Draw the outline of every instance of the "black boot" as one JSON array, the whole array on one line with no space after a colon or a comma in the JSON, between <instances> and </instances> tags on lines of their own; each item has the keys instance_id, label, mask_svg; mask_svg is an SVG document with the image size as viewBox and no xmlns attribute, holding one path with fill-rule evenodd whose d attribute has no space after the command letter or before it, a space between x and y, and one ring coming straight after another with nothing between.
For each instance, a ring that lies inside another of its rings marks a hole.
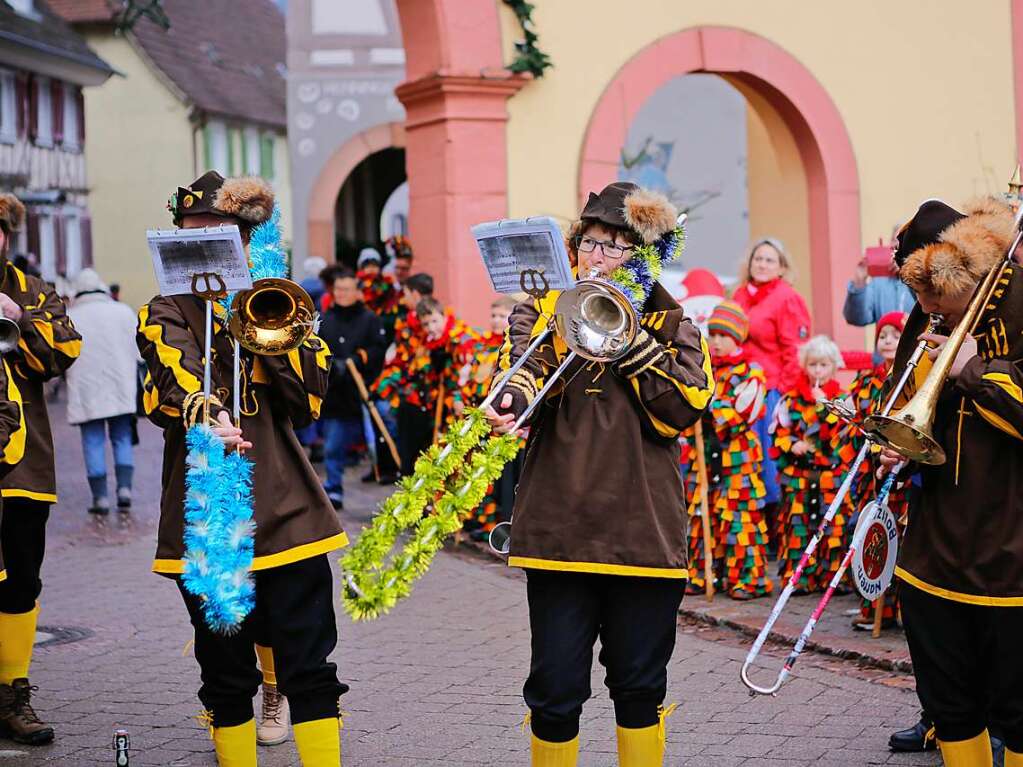
<instances>
[{"instance_id":1,"label":"black boot","mask_svg":"<svg viewBox=\"0 0 1023 767\"><path fill-rule=\"evenodd\" d=\"M924 712L920 721L913 727L893 733L889 740L889 749L894 752L917 752L930 751L937 748L937 744L932 721Z\"/></svg>"}]
</instances>

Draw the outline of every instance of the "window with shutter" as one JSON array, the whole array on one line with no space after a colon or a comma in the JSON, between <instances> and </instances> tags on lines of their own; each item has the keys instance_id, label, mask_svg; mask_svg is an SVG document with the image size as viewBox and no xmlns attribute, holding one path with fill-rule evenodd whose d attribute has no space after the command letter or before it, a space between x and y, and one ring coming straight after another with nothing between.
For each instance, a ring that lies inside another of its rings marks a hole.
<instances>
[{"instance_id":1,"label":"window with shutter","mask_svg":"<svg viewBox=\"0 0 1023 767\"><path fill-rule=\"evenodd\" d=\"M29 125L29 111L28 74L23 71L18 71L15 78L16 88L17 118L17 138L23 138L28 135Z\"/></svg>"},{"instance_id":2,"label":"window with shutter","mask_svg":"<svg viewBox=\"0 0 1023 767\"><path fill-rule=\"evenodd\" d=\"M80 114L77 94L77 89L65 83L62 89L63 111L63 147L69 151L78 151L81 147L79 140L80 132L79 123L84 117Z\"/></svg>"},{"instance_id":3,"label":"window with shutter","mask_svg":"<svg viewBox=\"0 0 1023 767\"><path fill-rule=\"evenodd\" d=\"M78 146L84 149L85 145L85 120L84 97L82 86L77 86L74 90L74 94L78 118Z\"/></svg>"},{"instance_id":4,"label":"window with shutter","mask_svg":"<svg viewBox=\"0 0 1023 767\"><path fill-rule=\"evenodd\" d=\"M274 134L263 134L261 141L260 175L268 180L273 180L275 176L274 169Z\"/></svg>"},{"instance_id":5,"label":"window with shutter","mask_svg":"<svg viewBox=\"0 0 1023 767\"><path fill-rule=\"evenodd\" d=\"M56 147L62 145L64 137L64 87L62 82L58 80L50 80L50 94L52 114L52 131L53 143Z\"/></svg>"},{"instance_id":6,"label":"window with shutter","mask_svg":"<svg viewBox=\"0 0 1023 767\"><path fill-rule=\"evenodd\" d=\"M92 234L91 229L91 218L87 213L83 213L80 217L81 251L81 262L82 268L90 268L94 267Z\"/></svg>"},{"instance_id":7,"label":"window with shutter","mask_svg":"<svg viewBox=\"0 0 1023 767\"><path fill-rule=\"evenodd\" d=\"M38 133L38 83L37 78L33 75L29 75L26 84L27 98L26 102L27 110L27 117L28 137L33 143L36 141Z\"/></svg>"},{"instance_id":8,"label":"window with shutter","mask_svg":"<svg viewBox=\"0 0 1023 767\"><path fill-rule=\"evenodd\" d=\"M52 92L49 78L34 77L35 85L34 90L35 102L34 106L35 132L34 142L37 146L48 147L53 147L53 119Z\"/></svg>"},{"instance_id":9,"label":"window with shutter","mask_svg":"<svg viewBox=\"0 0 1023 767\"><path fill-rule=\"evenodd\" d=\"M0 143L14 143L18 136L18 114L17 89L15 72L7 70L0 70Z\"/></svg>"},{"instance_id":10,"label":"window with shutter","mask_svg":"<svg viewBox=\"0 0 1023 767\"><path fill-rule=\"evenodd\" d=\"M65 217L59 213L55 213L50 217L51 223L50 229L53 235L53 258L56 274L63 276L67 276L67 241L65 227Z\"/></svg>"}]
</instances>

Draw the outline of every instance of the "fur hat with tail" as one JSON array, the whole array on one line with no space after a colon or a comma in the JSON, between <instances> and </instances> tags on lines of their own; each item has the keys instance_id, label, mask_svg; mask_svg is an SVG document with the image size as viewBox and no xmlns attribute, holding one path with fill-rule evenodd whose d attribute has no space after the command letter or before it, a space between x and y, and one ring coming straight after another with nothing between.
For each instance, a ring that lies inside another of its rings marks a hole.
<instances>
[{"instance_id":1,"label":"fur hat with tail","mask_svg":"<svg viewBox=\"0 0 1023 767\"><path fill-rule=\"evenodd\" d=\"M1005 255L1013 240L1014 212L1008 204L995 198L988 197L970 201L963 209L965 215L934 234L933 239L905 255L899 270L899 278L913 290L944 296L959 295L975 288L978 283Z\"/></svg>"},{"instance_id":2,"label":"fur hat with tail","mask_svg":"<svg viewBox=\"0 0 1023 767\"><path fill-rule=\"evenodd\" d=\"M24 221L25 215L25 206L14 194L8 193L0 193L0 228L5 234L9 234L20 229Z\"/></svg>"},{"instance_id":3,"label":"fur hat with tail","mask_svg":"<svg viewBox=\"0 0 1023 767\"><path fill-rule=\"evenodd\" d=\"M591 193L580 215L580 223L573 228L578 232L586 222L597 221L609 226L632 231L641 244L650 245L675 229L678 213L677 208L661 193L639 187L635 183L619 181L606 186L599 194Z\"/></svg>"}]
</instances>

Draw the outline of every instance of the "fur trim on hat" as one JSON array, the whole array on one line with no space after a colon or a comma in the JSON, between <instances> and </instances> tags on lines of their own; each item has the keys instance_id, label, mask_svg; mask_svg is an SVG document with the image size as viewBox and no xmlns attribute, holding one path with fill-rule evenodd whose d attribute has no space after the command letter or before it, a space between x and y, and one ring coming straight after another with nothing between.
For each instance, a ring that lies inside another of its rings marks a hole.
<instances>
[{"instance_id":1,"label":"fur trim on hat","mask_svg":"<svg viewBox=\"0 0 1023 767\"><path fill-rule=\"evenodd\" d=\"M214 197L214 207L226 214L237 218L252 225L258 225L268 220L273 213L274 193L270 185L263 178L249 176L226 179Z\"/></svg>"},{"instance_id":2,"label":"fur trim on hat","mask_svg":"<svg viewBox=\"0 0 1023 767\"><path fill-rule=\"evenodd\" d=\"M629 226L642 238L643 243L648 244L655 242L664 235L674 230L678 216L678 210L663 194L645 189L637 189L626 196L624 203L624 217Z\"/></svg>"},{"instance_id":3,"label":"fur trim on hat","mask_svg":"<svg viewBox=\"0 0 1023 767\"><path fill-rule=\"evenodd\" d=\"M939 241L919 249L908 255L899 271L899 278L912 289L945 296L957 295L973 289L996 264L1003 259L1013 239L1013 211L1008 205L994 198L981 198L970 202L964 209L966 216L942 231Z\"/></svg>"},{"instance_id":4,"label":"fur trim on hat","mask_svg":"<svg viewBox=\"0 0 1023 767\"><path fill-rule=\"evenodd\" d=\"M25 215L25 206L14 194L8 193L0 193L0 222L9 233L20 229L24 221Z\"/></svg>"}]
</instances>

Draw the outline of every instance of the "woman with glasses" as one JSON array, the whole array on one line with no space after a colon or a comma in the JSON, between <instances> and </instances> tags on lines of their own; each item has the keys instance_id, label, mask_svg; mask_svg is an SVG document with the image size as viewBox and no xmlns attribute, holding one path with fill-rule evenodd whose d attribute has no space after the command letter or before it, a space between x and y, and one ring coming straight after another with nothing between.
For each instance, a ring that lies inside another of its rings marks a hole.
<instances>
[{"instance_id":1,"label":"woman with glasses","mask_svg":"<svg viewBox=\"0 0 1023 767\"><path fill-rule=\"evenodd\" d=\"M569 255L580 276L598 275L615 283L631 297L641 318L641 330L627 353L610 365L576 359L533 417L516 499L509 564L526 569L533 656L523 695L530 710L533 767L570 767L577 762L579 720L589 694L594 642L601 638L600 660L615 709L619 762L624 767L652 767L663 764L666 669L674 648L677 614L687 579L686 512L677 465L679 433L698 419L710 400L713 385L707 348L699 332L655 278L663 264L680 253L682 241L675 208L662 196L619 181L590 196L570 234ZM567 353L563 342L546 343L513 378L489 417L496 431L507 431ZM518 304L512 313L501 365L505 370L543 329L558 294Z\"/></svg>"}]
</instances>

